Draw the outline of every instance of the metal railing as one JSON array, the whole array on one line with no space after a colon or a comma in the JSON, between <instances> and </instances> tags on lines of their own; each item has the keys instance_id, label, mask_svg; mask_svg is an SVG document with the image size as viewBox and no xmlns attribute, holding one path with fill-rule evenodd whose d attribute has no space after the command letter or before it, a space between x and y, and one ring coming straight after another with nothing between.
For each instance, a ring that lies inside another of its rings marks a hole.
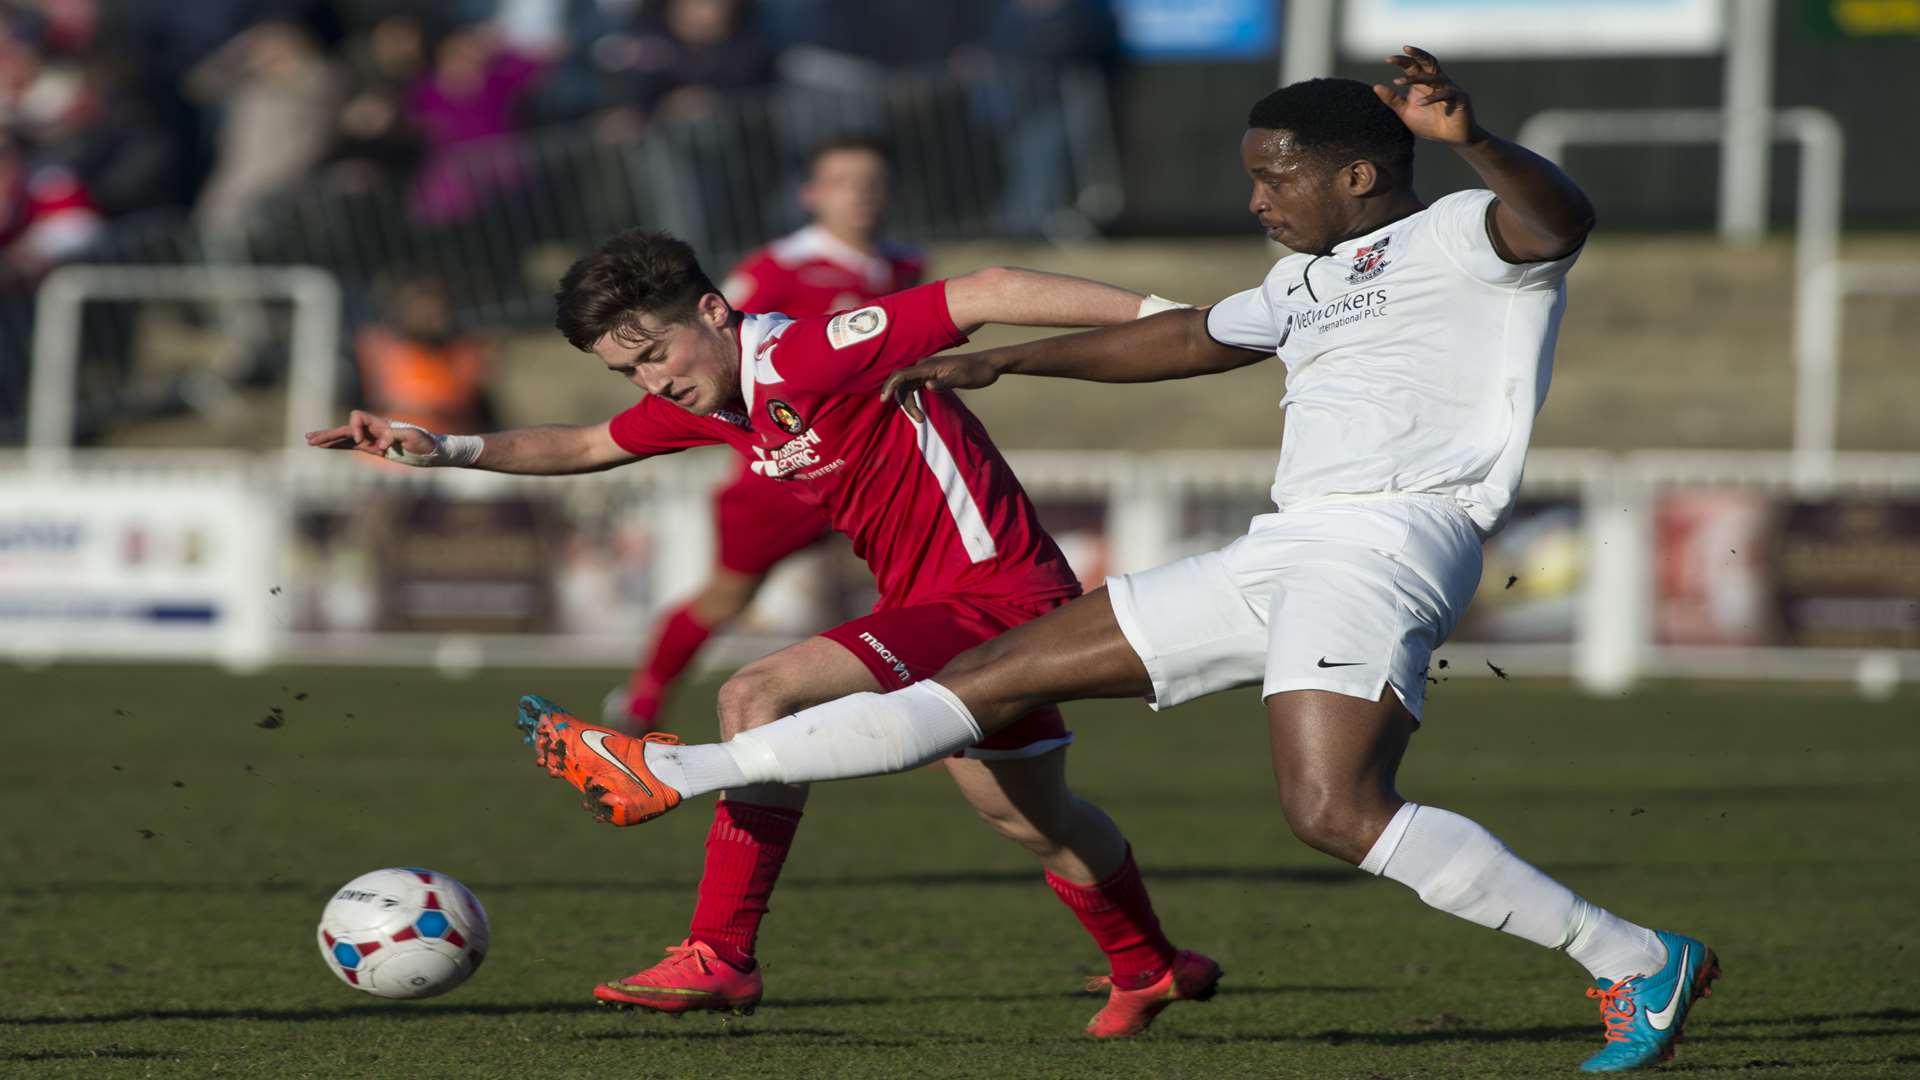
<instances>
[{"instance_id":1,"label":"metal railing","mask_svg":"<svg viewBox=\"0 0 1920 1080\"><path fill-rule=\"evenodd\" d=\"M881 137L895 148L899 163L888 229L903 241L931 242L1016 233L1084 237L1119 213L1122 200L1109 104L1099 75L1081 70L1020 71L972 82L914 74L895 75L862 94L794 88L735 93L696 116L654 122L633 138L604 139L592 123L514 135L461 146L405 180L347 193L321 180L266 205L236 240L233 257L257 264L313 264L339 273L350 296L383 269L400 266L444 276L465 319L488 323L543 323L550 318L554 266L529 259L530 255L577 256L620 228L642 225L671 231L693 245L716 276L743 252L803 223L795 196L810 149L827 138L852 133Z\"/></svg>"},{"instance_id":2,"label":"metal railing","mask_svg":"<svg viewBox=\"0 0 1920 1080\"><path fill-rule=\"evenodd\" d=\"M237 229L202 232L175 214L111 223L81 262L88 264L313 266L337 276L348 322L365 318L385 271L433 274L446 281L461 321L477 325L544 324L551 319L553 286L564 264L618 230L638 225L669 230L692 242L716 277L740 254L802 223L795 196L810 148L828 137L853 133L878 137L895 146L898 162L890 229L899 239L924 243L1020 233L1057 239L1087 237L1119 213L1123 200L1110 104L1098 73L1070 69L1008 71L974 82L917 74L894 75L859 93L787 88L729 94L700 116L656 122L633 137L609 138L591 121L458 146L410 175L344 185L325 172L262 205ZM79 383L101 389L80 403L71 424L85 436L126 413L182 406L179 379L148 379L135 369L137 312L124 305L87 304L67 342L78 351ZM0 444L22 438L35 281L0 275ZM210 310L235 355L264 353L261 320L233 306ZM226 380L275 376L230 358L213 373Z\"/></svg>"},{"instance_id":3,"label":"metal railing","mask_svg":"<svg viewBox=\"0 0 1920 1080\"><path fill-rule=\"evenodd\" d=\"M642 553L624 557L626 569L646 576L644 596L626 624L592 623L542 633L305 629L287 623L280 592L322 594L335 586L324 567L287 549L268 561L249 540L233 569L199 563L204 589L219 588L248 634L193 638L181 650L234 640L250 662L297 657L301 663L430 663L451 655L515 664L617 664L628 660L647 616L700 581L711 560L710 489L727 471L721 458L693 456L572 478L389 468L353 455L291 450L248 456L194 452L78 451L51 470L15 469L13 456L0 453L0 500L29 505L28 489L74 493L62 508L22 512L14 525L22 538L60 531L51 524L118 521L117 491L173 491L172 507L185 519L205 518L242 493L253 502L242 532L270 537L295 534L294 520L317 507L376 508L394 496L484 503L526 499L558 523L639 523L651 536ZM1569 676L1594 693L1617 693L1648 677L1859 680L1864 689L1920 675L1920 649L1894 646L1835 647L1832 642L1708 645L1665 639L1655 627L1664 544L1654 527L1664 498L1676 492L1721 488L1800 503L1841 499L1899 508L1920 503L1920 454L1840 454L1827 492L1809 499L1796 481L1793 456L1785 452L1648 451L1625 455L1553 448L1530 455L1524 498L1576 506L1578 568L1570 585L1570 627L1557 633L1474 638L1468 630L1444 647L1455 675L1487 675L1482 658L1519 674ZM1272 468L1271 453L1028 452L1008 455L1044 515L1062 501L1097 506L1105 573L1141 570L1239 535L1249 514L1261 511ZM146 646L136 638L98 639L82 624L51 637L38 623L8 622L0 612L0 658L98 654L137 659ZM47 592L47 583L15 576L0 592ZM98 568L102 573L145 574L145 563L115 568L110 558ZM597 538L579 551L605 549L597 525L582 534ZM1218 513L1195 516L1194 501L1214 503ZM89 506L76 500L89 490L100 496ZM157 511L143 529L165 525Z\"/></svg>"}]
</instances>

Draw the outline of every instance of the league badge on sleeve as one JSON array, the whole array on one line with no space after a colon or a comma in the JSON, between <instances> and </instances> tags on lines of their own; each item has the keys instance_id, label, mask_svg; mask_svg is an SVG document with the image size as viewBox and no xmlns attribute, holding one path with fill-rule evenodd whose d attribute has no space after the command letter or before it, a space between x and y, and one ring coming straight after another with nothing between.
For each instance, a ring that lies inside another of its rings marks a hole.
<instances>
[{"instance_id":1,"label":"league badge on sleeve","mask_svg":"<svg viewBox=\"0 0 1920 1080\"><path fill-rule=\"evenodd\" d=\"M798 412L786 402L778 399L769 399L767 406L769 416L780 429L792 435L799 435L805 431L807 425Z\"/></svg>"},{"instance_id":2,"label":"league badge on sleeve","mask_svg":"<svg viewBox=\"0 0 1920 1080\"><path fill-rule=\"evenodd\" d=\"M884 307L871 306L833 316L828 325L827 334L831 347L839 350L874 337L884 331L888 322Z\"/></svg>"},{"instance_id":3,"label":"league badge on sleeve","mask_svg":"<svg viewBox=\"0 0 1920 1080\"><path fill-rule=\"evenodd\" d=\"M1390 236L1384 236L1372 244L1360 248L1354 252L1352 271L1346 279L1349 284L1357 284L1371 280L1381 274L1387 266L1386 254L1390 241Z\"/></svg>"}]
</instances>

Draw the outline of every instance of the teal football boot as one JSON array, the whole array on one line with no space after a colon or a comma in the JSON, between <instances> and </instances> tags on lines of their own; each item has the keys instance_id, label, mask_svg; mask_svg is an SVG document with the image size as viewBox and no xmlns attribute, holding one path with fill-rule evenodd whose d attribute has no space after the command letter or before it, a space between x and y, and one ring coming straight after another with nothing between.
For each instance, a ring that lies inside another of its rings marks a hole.
<instances>
[{"instance_id":1,"label":"teal football boot","mask_svg":"<svg viewBox=\"0 0 1920 1080\"><path fill-rule=\"evenodd\" d=\"M1664 931L1655 931L1669 953L1665 966L1657 973L1628 978L1615 983L1599 982L1585 993L1598 1001L1605 1026L1606 1045L1581 1066L1583 1072L1619 1072L1651 1067L1671 1058L1694 1000L1711 995L1711 984L1720 974L1719 960L1711 949L1696 939Z\"/></svg>"}]
</instances>

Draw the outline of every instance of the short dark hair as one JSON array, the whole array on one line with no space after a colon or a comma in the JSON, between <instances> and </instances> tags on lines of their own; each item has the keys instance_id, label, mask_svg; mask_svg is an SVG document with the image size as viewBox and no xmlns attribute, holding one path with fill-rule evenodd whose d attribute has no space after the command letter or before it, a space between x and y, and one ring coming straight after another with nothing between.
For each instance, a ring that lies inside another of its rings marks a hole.
<instances>
[{"instance_id":1,"label":"short dark hair","mask_svg":"<svg viewBox=\"0 0 1920 1080\"><path fill-rule=\"evenodd\" d=\"M1361 158L1410 177L1415 137L1390 108L1380 100L1368 83L1342 78L1317 78L1294 83L1270 92L1251 107L1247 121L1250 128L1288 131L1303 152L1335 168Z\"/></svg>"},{"instance_id":2,"label":"short dark hair","mask_svg":"<svg viewBox=\"0 0 1920 1080\"><path fill-rule=\"evenodd\" d=\"M576 261L563 275L556 297L556 326L573 346L585 352L610 331L623 338L644 337L638 320L649 313L662 322L692 322L702 295L719 292L698 262L690 245L666 233L636 228L614 235L592 254Z\"/></svg>"},{"instance_id":3,"label":"short dark hair","mask_svg":"<svg viewBox=\"0 0 1920 1080\"><path fill-rule=\"evenodd\" d=\"M896 164L896 154L893 145L883 137L875 134L856 132L847 132L832 136L817 143L811 149L807 158L807 170L810 175L817 167L821 159L832 153L846 151L862 151L877 154L890 169Z\"/></svg>"}]
</instances>

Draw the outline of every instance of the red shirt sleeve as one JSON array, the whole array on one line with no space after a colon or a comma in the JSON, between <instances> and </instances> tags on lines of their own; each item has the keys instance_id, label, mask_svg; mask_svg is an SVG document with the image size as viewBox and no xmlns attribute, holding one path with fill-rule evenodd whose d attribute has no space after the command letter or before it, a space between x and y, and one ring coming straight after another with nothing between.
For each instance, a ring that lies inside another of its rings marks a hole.
<instances>
[{"instance_id":1,"label":"red shirt sleeve","mask_svg":"<svg viewBox=\"0 0 1920 1080\"><path fill-rule=\"evenodd\" d=\"M649 396L609 420L609 431L615 443L628 452L643 458L671 453L698 446L718 444L725 441L711 426L699 423L698 418L673 404Z\"/></svg>"},{"instance_id":2,"label":"red shirt sleeve","mask_svg":"<svg viewBox=\"0 0 1920 1080\"><path fill-rule=\"evenodd\" d=\"M806 390L856 392L878 389L889 373L968 340L954 325L946 300L946 284L944 279L887 296L866 307L801 321L781 337L781 352L773 361L784 381Z\"/></svg>"}]
</instances>

